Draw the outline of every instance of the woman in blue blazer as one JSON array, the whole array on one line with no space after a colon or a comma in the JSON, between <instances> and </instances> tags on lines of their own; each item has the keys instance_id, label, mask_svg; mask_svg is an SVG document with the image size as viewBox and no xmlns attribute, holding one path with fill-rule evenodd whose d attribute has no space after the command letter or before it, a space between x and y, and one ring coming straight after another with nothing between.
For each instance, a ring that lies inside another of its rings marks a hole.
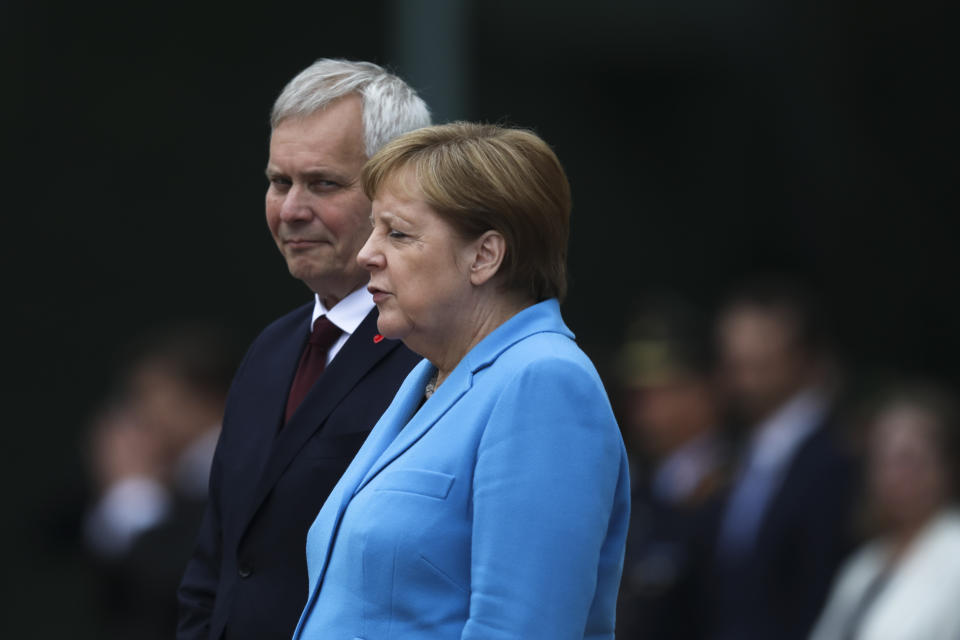
<instances>
[{"instance_id":1,"label":"woman in blue blazer","mask_svg":"<svg viewBox=\"0 0 960 640\"><path fill-rule=\"evenodd\" d=\"M400 339L425 358L411 373L317 516L306 540L310 595L295 633L297 639L373 640L412 639L554 640L614 637L614 614L629 512L629 483L624 446L599 376L560 317L559 301L565 293L565 266L570 207L569 187L560 163L546 144L532 133L493 126L458 123L422 129L395 139L374 156L363 170L362 187L373 201L372 234L357 259L372 274L369 288L379 309L378 329L383 336Z\"/></svg>"}]
</instances>

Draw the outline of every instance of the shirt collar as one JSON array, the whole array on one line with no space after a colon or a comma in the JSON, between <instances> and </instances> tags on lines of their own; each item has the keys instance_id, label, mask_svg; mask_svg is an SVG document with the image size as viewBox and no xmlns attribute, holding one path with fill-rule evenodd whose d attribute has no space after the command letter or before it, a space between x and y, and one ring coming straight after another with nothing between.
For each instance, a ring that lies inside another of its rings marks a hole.
<instances>
[{"instance_id":1,"label":"shirt collar","mask_svg":"<svg viewBox=\"0 0 960 640\"><path fill-rule=\"evenodd\" d=\"M820 425L827 412L827 397L820 389L807 389L796 394L771 416L762 422L757 429L751 443L750 465L769 469L777 467L784 463L810 434Z\"/></svg>"},{"instance_id":2,"label":"shirt collar","mask_svg":"<svg viewBox=\"0 0 960 640\"><path fill-rule=\"evenodd\" d=\"M715 437L710 433L704 433L685 444L668 456L657 468L654 474L652 485L653 492L661 499L672 504L680 503L693 494L703 479L719 465L720 457L720 447Z\"/></svg>"},{"instance_id":3,"label":"shirt collar","mask_svg":"<svg viewBox=\"0 0 960 640\"><path fill-rule=\"evenodd\" d=\"M374 306L372 294L364 286L351 293L337 303L333 308L328 310L321 301L318 294L315 294L315 303L310 325L312 327L314 321L321 316L326 315L331 322L345 333L349 335L355 332L357 328L367 316Z\"/></svg>"}]
</instances>

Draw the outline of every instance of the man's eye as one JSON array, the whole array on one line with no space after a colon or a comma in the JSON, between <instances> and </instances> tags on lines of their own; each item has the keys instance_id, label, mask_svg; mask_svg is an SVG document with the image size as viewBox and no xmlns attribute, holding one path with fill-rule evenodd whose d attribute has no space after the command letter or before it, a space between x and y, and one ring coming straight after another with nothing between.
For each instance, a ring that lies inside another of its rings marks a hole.
<instances>
[{"instance_id":1,"label":"man's eye","mask_svg":"<svg viewBox=\"0 0 960 640\"><path fill-rule=\"evenodd\" d=\"M390 230L388 233L388 237L396 239L402 239L408 237L405 233L395 230Z\"/></svg>"},{"instance_id":2,"label":"man's eye","mask_svg":"<svg viewBox=\"0 0 960 640\"><path fill-rule=\"evenodd\" d=\"M280 177L270 177L269 182L272 187L276 189L285 189L290 186L290 182L288 179Z\"/></svg>"},{"instance_id":3,"label":"man's eye","mask_svg":"<svg viewBox=\"0 0 960 640\"><path fill-rule=\"evenodd\" d=\"M310 183L310 188L314 191L324 192L331 191L337 189L340 185L334 181L326 180L315 180Z\"/></svg>"}]
</instances>

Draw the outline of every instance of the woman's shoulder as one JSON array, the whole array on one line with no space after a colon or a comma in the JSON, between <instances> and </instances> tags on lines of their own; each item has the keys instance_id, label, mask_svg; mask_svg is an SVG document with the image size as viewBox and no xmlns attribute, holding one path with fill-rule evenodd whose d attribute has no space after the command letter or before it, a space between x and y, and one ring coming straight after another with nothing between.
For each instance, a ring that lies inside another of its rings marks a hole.
<instances>
[{"instance_id":1,"label":"woman's shoulder","mask_svg":"<svg viewBox=\"0 0 960 640\"><path fill-rule=\"evenodd\" d=\"M604 385L592 362L573 340L563 335L548 333L539 333L527 337L503 352L486 371L477 373L487 379L483 383L496 404L534 408L539 412L568 415L586 419L594 425L607 424L620 437Z\"/></svg>"},{"instance_id":2,"label":"woman's shoulder","mask_svg":"<svg viewBox=\"0 0 960 640\"><path fill-rule=\"evenodd\" d=\"M494 364L496 368L514 377L528 375L555 377L570 377L594 380L599 383L600 378L591 360L579 347L574 340L565 335L552 332L540 332L528 336L518 341L502 353Z\"/></svg>"}]
</instances>

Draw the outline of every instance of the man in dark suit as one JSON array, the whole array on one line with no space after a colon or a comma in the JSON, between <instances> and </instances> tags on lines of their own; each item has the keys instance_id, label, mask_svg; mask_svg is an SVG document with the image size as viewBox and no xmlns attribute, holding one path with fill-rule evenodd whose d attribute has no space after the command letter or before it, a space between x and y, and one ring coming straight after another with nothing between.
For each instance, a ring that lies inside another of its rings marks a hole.
<instances>
[{"instance_id":1,"label":"man in dark suit","mask_svg":"<svg viewBox=\"0 0 960 640\"><path fill-rule=\"evenodd\" d=\"M631 456L632 495L630 520L618 606L616 635L619 640L691 640L703 622L696 612L704 552L709 543L704 525L728 476L728 448L719 431L720 413L708 324L690 303L672 296L646 301L630 325L626 341L620 351L621 423Z\"/></svg>"},{"instance_id":2,"label":"man in dark suit","mask_svg":"<svg viewBox=\"0 0 960 640\"><path fill-rule=\"evenodd\" d=\"M719 318L719 344L725 382L731 403L747 429L740 467L718 519L712 570L706 583L708 591L707 639L716 640L805 640L827 594L834 573L851 545L849 531L855 473L831 423L834 378L822 318L810 295L797 285L773 279L748 285L731 298Z\"/></svg>"},{"instance_id":3,"label":"man in dark suit","mask_svg":"<svg viewBox=\"0 0 960 640\"><path fill-rule=\"evenodd\" d=\"M376 334L377 313L366 287L368 276L355 260L370 231L370 203L360 188L359 173L367 158L394 136L430 124L427 107L403 81L373 64L321 59L294 78L278 97L272 112L266 212L268 226L292 274L313 290L316 299L272 323L253 343L233 380L211 473L209 500L194 554L187 567L179 591L180 610L178 636L180 640L290 639L307 596L305 545L306 532L326 498L418 358L399 343Z\"/></svg>"}]
</instances>

